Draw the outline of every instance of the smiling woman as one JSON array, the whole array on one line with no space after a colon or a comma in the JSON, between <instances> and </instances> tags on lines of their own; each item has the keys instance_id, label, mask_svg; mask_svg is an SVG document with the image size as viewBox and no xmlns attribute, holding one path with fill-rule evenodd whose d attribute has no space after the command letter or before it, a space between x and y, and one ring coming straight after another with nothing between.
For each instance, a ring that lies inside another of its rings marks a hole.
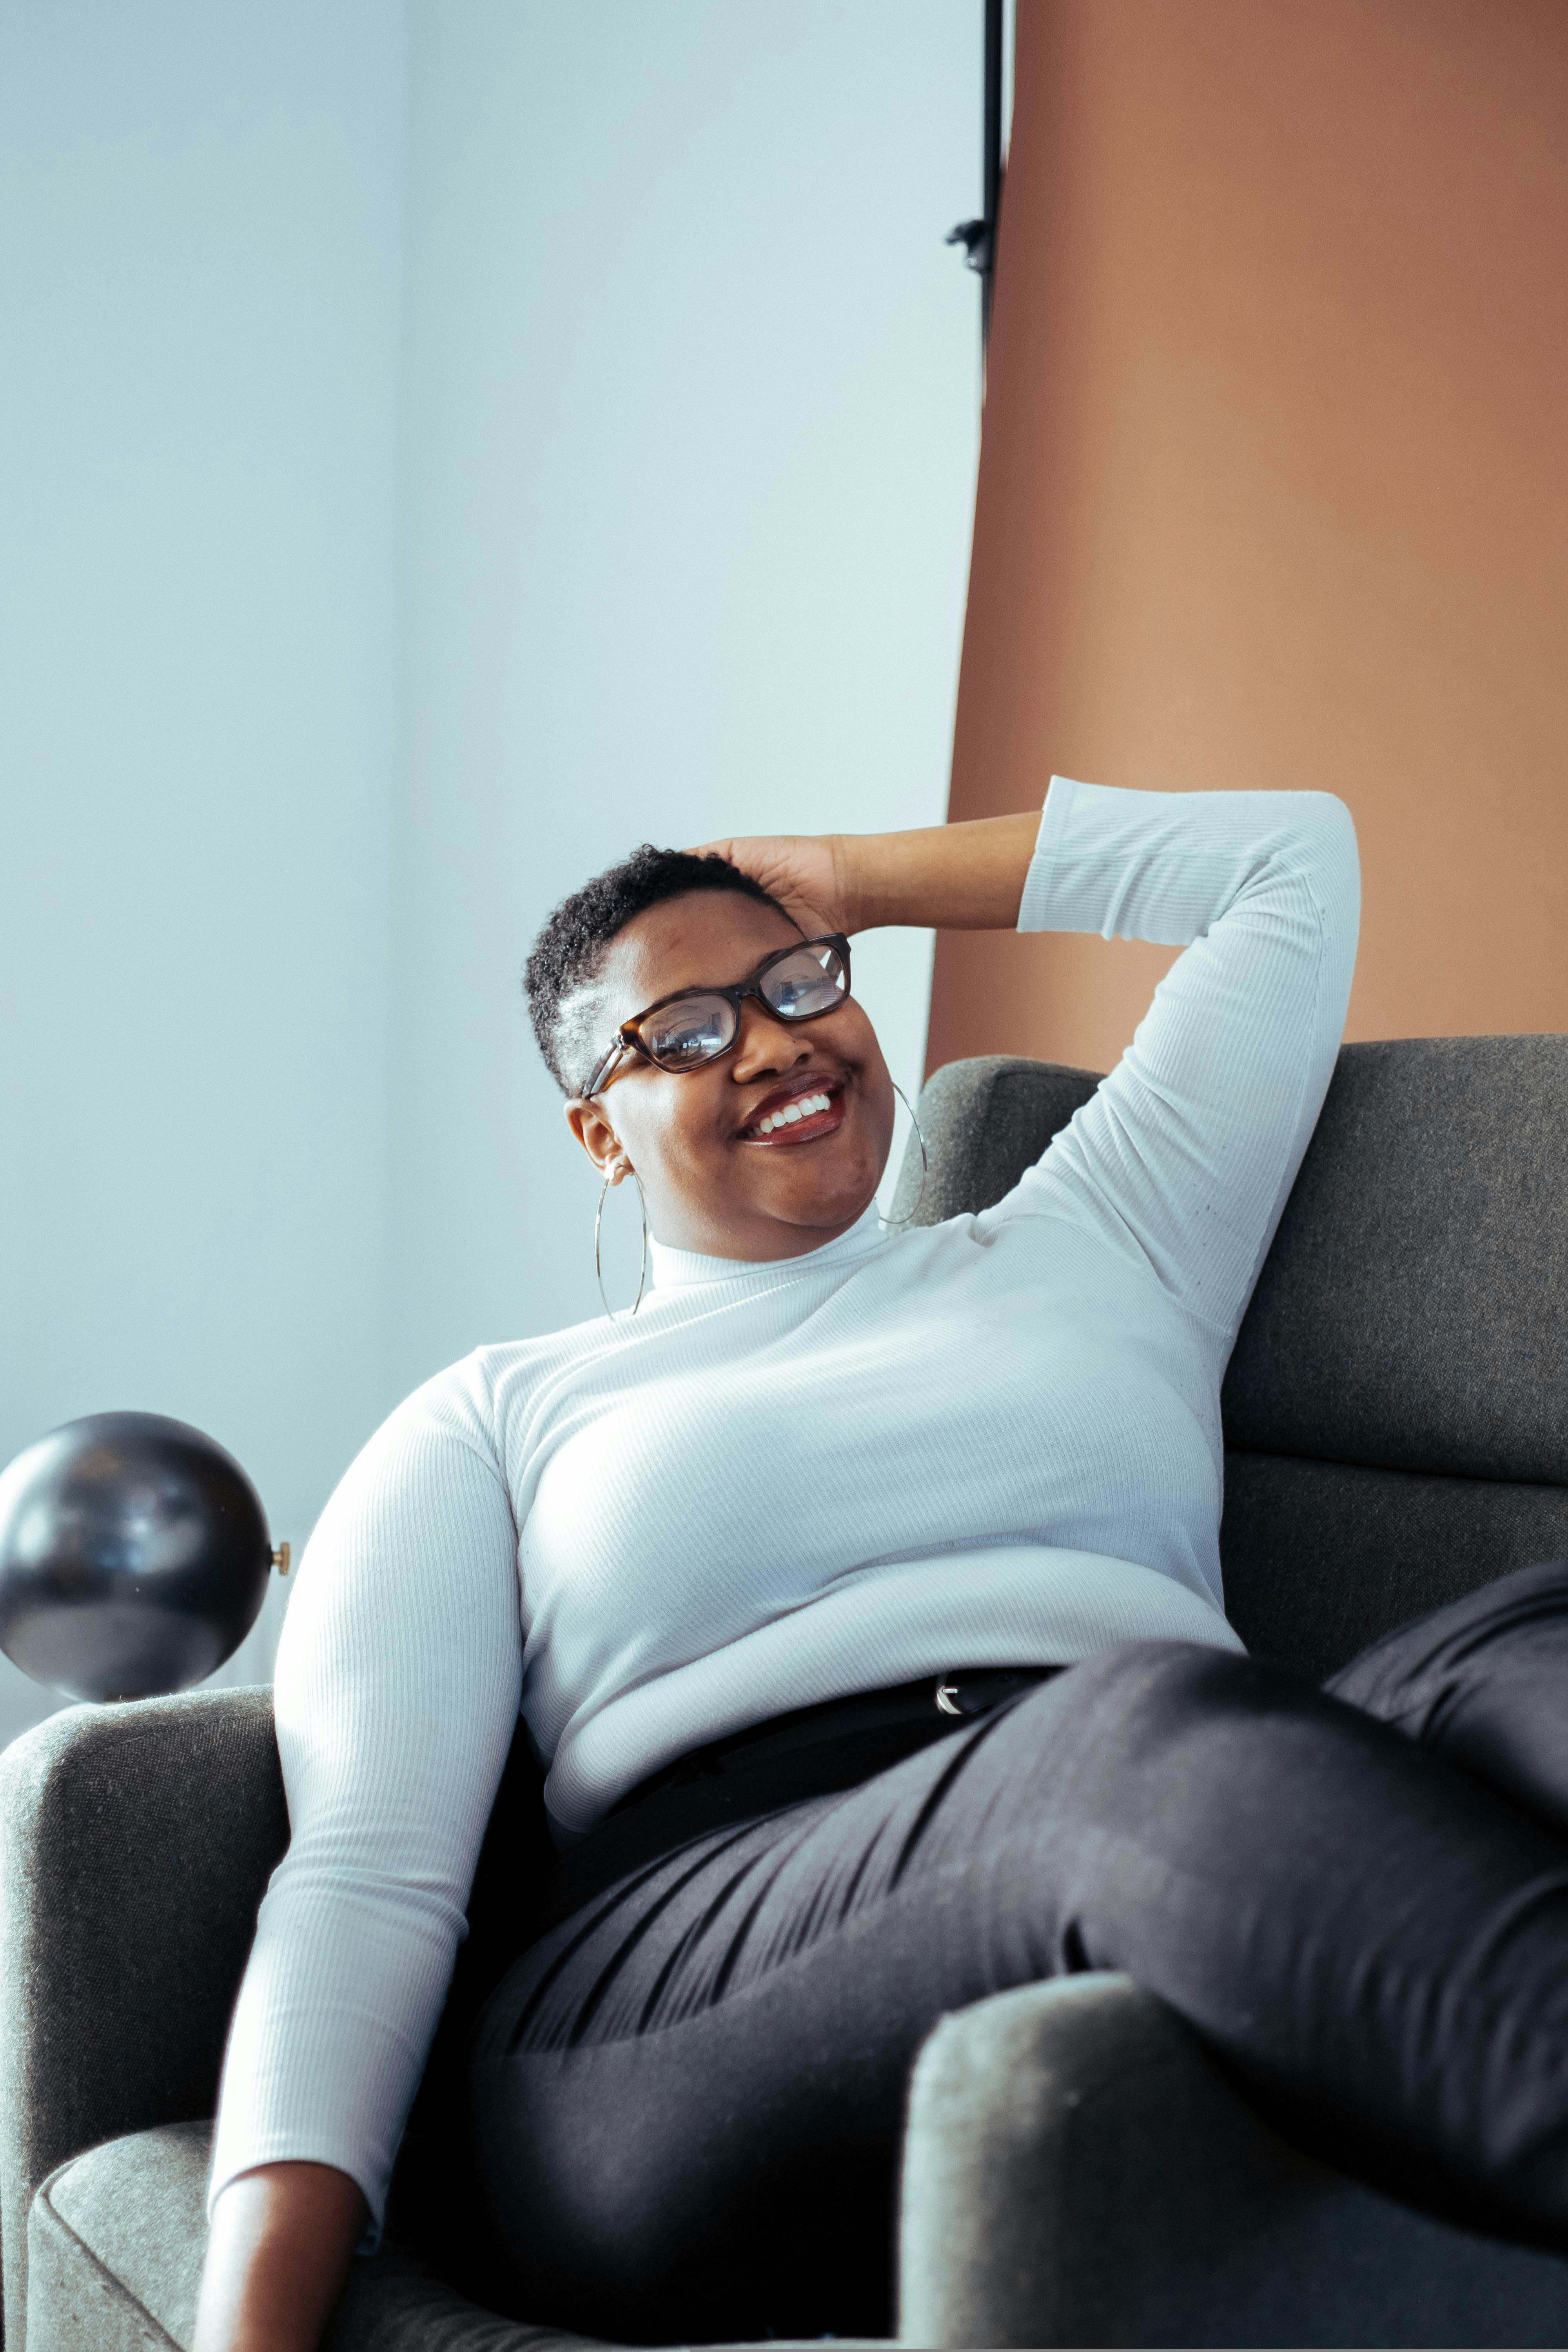
<instances>
[{"instance_id":1,"label":"smiling woman","mask_svg":"<svg viewBox=\"0 0 1568 2352\"><path fill-rule=\"evenodd\" d=\"M1081 1969L1124 1969L1211 2041L1259 2093L1311 2110L1337 2159L1552 2243L1568 2243L1568 2091L1535 2053L1568 2033L1568 1759L1556 1735L1568 1633L1568 1566L1528 1570L1384 1642L1321 1695L1247 1658L1222 1607L1219 1387L1239 1322L1321 1106L1342 1028L1360 906L1353 829L1327 794L1121 793L1055 779L1044 811L910 834L725 841L694 854L644 849L563 903L530 961L531 1004L574 1136L610 1181L634 1175L647 1199L653 1287L643 1311L477 1351L409 1397L349 1470L311 1538L279 1659L275 1708L293 1840L267 1895L226 2058L199 2352L303 2352L366 2216L374 2231L451 1969L480 1841L521 1713L559 1849L528 1942L491 1990L469 2058L470 2153L519 2315L626 2342L886 2332L900 2132L912 2057L943 2012L1007 1986ZM874 1031L849 987L852 934L893 923L1118 931L1184 947L1122 1061L1007 1196L983 1213L889 1233L875 1208L891 1132L892 1089Z\"/></svg>"},{"instance_id":2,"label":"smiling woman","mask_svg":"<svg viewBox=\"0 0 1568 2352\"><path fill-rule=\"evenodd\" d=\"M574 1134L612 1186L636 1174L658 1240L721 1259L785 1259L819 1246L856 1224L873 1198L891 1147L894 1088L873 1027L851 992L848 931L887 922L982 926L1015 922L1038 817L1022 816L887 836L772 837L725 843L691 855L645 847L563 902L540 937L526 978L541 1050L570 1097L565 1112Z\"/></svg>"},{"instance_id":3,"label":"smiling woman","mask_svg":"<svg viewBox=\"0 0 1568 2352\"><path fill-rule=\"evenodd\" d=\"M729 1037L700 1058L622 1051L597 1091L567 1103L567 1121L585 1150L614 1184L635 1172L642 1183L654 1235L674 1245L733 1259L786 1258L820 1245L855 1223L874 1193L891 1146L893 1086L870 1022L847 990L847 943L836 974L824 971L783 910L732 893L676 896L643 913L612 941L595 997L613 1011L628 1008L618 1038L658 1017L636 1010L650 982L684 971L684 1003L721 1006L731 1014ZM768 980L795 967L812 1011L803 1013L769 1002ZM749 990L733 1006L713 990L740 983ZM821 1108L806 1115L805 1101L821 1097Z\"/></svg>"}]
</instances>

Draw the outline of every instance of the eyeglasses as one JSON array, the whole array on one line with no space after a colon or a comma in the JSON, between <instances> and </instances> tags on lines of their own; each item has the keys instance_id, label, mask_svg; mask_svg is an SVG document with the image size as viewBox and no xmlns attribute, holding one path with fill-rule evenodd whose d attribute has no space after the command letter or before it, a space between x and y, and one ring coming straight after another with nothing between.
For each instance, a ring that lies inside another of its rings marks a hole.
<instances>
[{"instance_id":1,"label":"eyeglasses","mask_svg":"<svg viewBox=\"0 0 1568 2352\"><path fill-rule=\"evenodd\" d=\"M755 996L776 1019L791 1024L817 1019L847 1002L850 986L850 951L847 938L836 934L795 943L770 955L745 982L731 987L691 988L673 993L622 1024L583 1090L583 1099L592 1098L606 1082L619 1060L629 1052L667 1071L682 1074L720 1058L733 1046L740 1031L742 1004Z\"/></svg>"}]
</instances>

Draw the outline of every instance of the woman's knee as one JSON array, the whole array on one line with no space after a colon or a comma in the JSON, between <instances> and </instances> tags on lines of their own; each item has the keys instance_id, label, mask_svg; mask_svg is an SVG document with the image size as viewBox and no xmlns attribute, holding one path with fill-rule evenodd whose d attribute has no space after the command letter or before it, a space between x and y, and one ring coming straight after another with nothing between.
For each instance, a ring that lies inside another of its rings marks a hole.
<instances>
[{"instance_id":1,"label":"woman's knee","mask_svg":"<svg viewBox=\"0 0 1568 2352\"><path fill-rule=\"evenodd\" d=\"M1462 1598L1399 1626L1354 1658L1324 1686L1331 1694L1422 1740L1435 1729L1465 1690L1486 1681L1502 1656L1552 1652L1560 1657L1568 1653L1568 1559L1538 1562L1492 1580Z\"/></svg>"}]
</instances>

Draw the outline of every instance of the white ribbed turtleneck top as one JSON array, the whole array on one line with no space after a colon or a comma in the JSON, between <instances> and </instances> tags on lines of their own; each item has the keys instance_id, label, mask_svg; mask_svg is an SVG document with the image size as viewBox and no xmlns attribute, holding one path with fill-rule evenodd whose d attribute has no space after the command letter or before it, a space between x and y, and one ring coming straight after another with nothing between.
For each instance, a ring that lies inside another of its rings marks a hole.
<instances>
[{"instance_id":1,"label":"white ribbed turtleneck top","mask_svg":"<svg viewBox=\"0 0 1568 2352\"><path fill-rule=\"evenodd\" d=\"M226 2057L211 2191L258 2163L300 2158L338 2167L362 2185L379 2229L392 2163L448 1982L477 1854L520 1708L549 1771L545 1797L562 1836L580 1834L641 1779L694 1746L806 1703L967 1665L1072 1661L1129 1637L1170 1636L1240 1648L1223 1614L1217 1540L1223 1484L1218 1389L1237 1328L1331 1075L1353 964L1359 892L1353 829L1341 803L1321 794L1131 793L1052 782L1018 924L1185 944L1118 1067L1004 1202L931 1228L888 1232L875 1215L807 1256L749 1265L653 1247L654 1289L637 1315L478 1350L408 1398L348 1469L304 1553L277 1662L277 1724L293 1837L264 1900Z\"/></svg>"}]
</instances>

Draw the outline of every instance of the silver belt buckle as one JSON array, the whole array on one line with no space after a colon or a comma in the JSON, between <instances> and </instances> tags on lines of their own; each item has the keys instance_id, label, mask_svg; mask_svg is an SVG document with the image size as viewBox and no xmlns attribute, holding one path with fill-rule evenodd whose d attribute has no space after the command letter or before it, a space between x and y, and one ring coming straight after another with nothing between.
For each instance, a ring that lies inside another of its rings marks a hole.
<instances>
[{"instance_id":1,"label":"silver belt buckle","mask_svg":"<svg viewBox=\"0 0 1568 2352\"><path fill-rule=\"evenodd\" d=\"M951 1717L962 1717L963 1710L957 1702L957 1685L951 1675L944 1675L937 1676L934 1693L935 1704L938 1710Z\"/></svg>"}]
</instances>

